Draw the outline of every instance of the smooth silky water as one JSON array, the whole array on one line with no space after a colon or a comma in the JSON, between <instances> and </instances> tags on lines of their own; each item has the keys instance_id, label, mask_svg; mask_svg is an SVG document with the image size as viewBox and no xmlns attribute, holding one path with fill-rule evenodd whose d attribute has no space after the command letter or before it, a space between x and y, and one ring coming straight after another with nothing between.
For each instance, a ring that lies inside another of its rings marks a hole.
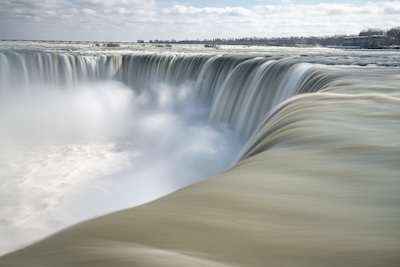
<instances>
[{"instance_id":1,"label":"smooth silky water","mask_svg":"<svg viewBox=\"0 0 400 267\"><path fill-rule=\"evenodd\" d=\"M399 53L391 51L347 51L322 48L306 49L243 47L223 47L219 50L205 49L199 46L176 46L171 49L130 45L105 50L86 44L3 42L0 51L0 204L0 253L4 254L27 245L69 226L91 218L100 217L71 227L40 242L0 258L0 266L291 266L397 266L400 262L400 137L400 91Z\"/></svg>"}]
</instances>

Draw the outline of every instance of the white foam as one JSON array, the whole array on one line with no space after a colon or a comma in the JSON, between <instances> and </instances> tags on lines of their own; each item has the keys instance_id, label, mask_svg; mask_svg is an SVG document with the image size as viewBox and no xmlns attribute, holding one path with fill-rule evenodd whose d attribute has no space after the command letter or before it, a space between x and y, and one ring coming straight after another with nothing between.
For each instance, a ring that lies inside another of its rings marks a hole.
<instances>
[{"instance_id":1,"label":"white foam","mask_svg":"<svg viewBox=\"0 0 400 267\"><path fill-rule=\"evenodd\" d=\"M150 95L136 95L122 84L114 82L81 84L68 89L50 88L39 90L30 98L11 101L1 107L0 126L2 130L0 134L0 217L0 254L6 253L17 247L44 237L53 232L77 222L106 213L141 204L162 196L191 183L219 173L229 166L240 146L240 141L226 128L221 125L212 126L207 123L208 107L190 99L188 87L172 88L162 85Z\"/></svg>"}]
</instances>

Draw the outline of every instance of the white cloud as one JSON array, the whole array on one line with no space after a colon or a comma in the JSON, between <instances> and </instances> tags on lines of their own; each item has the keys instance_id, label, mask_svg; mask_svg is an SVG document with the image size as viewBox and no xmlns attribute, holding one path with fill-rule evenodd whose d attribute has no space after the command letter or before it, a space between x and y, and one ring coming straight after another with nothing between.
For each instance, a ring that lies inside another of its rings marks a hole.
<instances>
[{"instance_id":1,"label":"white cloud","mask_svg":"<svg viewBox=\"0 0 400 267\"><path fill-rule=\"evenodd\" d=\"M163 9L163 13L167 15L175 15L184 16L191 15L189 16L196 15L216 15L221 16L219 15L238 16L251 16L255 15L255 13L248 9L239 7L235 7L213 8L197 8L189 6L180 5L176 5L171 8Z\"/></svg>"},{"instance_id":2,"label":"white cloud","mask_svg":"<svg viewBox=\"0 0 400 267\"><path fill-rule=\"evenodd\" d=\"M151 7L155 5L155 1L153 0L80 0L80 3L108 7L118 7L122 6L139 7L146 8Z\"/></svg>"},{"instance_id":3,"label":"white cloud","mask_svg":"<svg viewBox=\"0 0 400 267\"><path fill-rule=\"evenodd\" d=\"M9 0L0 2L0 38L45 39L76 39L133 41L139 39L196 39L258 36L262 37L297 36L344 34L355 34L362 30L370 27L387 28L400 26L400 1L379 1L369 2L362 5L333 3L334 1L317 4L298 4L284 0L260 0L260 4L252 8L236 7L206 7L202 8L179 4L168 7L159 7L154 0Z\"/></svg>"},{"instance_id":4,"label":"white cloud","mask_svg":"<svg viewBox=\"0 0 400 267\"><path fill-rule=\"evenodd\" d=\"M97 12L95 10L84 8L86 9L82 9L82 13L86 15L96 14L95 13Z\"/></svg>"}]
</instances>

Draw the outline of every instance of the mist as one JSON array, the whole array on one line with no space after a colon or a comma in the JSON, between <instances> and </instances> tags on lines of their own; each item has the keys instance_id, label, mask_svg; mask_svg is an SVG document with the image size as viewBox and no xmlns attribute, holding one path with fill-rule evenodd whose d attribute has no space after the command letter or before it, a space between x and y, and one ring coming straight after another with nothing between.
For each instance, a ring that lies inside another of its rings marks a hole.
<instances>
[{"instance_id":1,"label":"mist","mask_svg":"<svg viewBox=\"0 0 400 267\"><path fill-rule=\"evenodd\" d=\"M0 237L0 255L26 244L42 238L69 225L97 216L148 202L197 181L220 173L230 166L243 143L225 124L209 124L208 117L211 106L198 100L189 83L176 89L162 83L140 95L120 82L81 83L67 88L49 86L40 86L29 88L30 94L18 94L2 104L0 108L0 199Z\"/></svg>"}]
</instances>

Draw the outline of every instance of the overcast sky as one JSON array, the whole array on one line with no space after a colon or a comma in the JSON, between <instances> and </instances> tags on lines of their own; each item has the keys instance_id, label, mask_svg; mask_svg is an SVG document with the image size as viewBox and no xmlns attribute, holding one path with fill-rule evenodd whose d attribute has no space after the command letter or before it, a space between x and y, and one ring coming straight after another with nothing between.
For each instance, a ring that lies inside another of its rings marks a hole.
<instances>
[{"instance_id":1,"label":"overcast sky","mask_svg":"<svg viewBox=\"0 0 400 267\"><path fill-rule=\"evenodd\" d=\"M386 29L400 26L400 1L373 1L355 0L351 1L337 0L326 1L308 0L0 0L0 39L20 39L118 41L156 40L208 39L212 38L249 37L318 36L338 34L356 34L362 30L373 27Z\"/></svg>"}]
</instances>

